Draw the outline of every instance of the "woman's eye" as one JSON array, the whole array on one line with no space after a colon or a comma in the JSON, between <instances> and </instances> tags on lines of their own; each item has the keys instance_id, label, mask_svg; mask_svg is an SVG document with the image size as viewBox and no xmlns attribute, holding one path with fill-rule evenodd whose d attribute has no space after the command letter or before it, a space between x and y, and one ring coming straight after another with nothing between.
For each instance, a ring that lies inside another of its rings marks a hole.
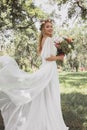
<instances>
[{"instance_id":1,"label":"woman's eye","mask_svg":"<svg viewBox=\"0 0 87 130\"><path fill-rule=\"evenodd\" d=\"M52 26L48 26L45 28L54 28Z\"/></svg>"}]
</instances>

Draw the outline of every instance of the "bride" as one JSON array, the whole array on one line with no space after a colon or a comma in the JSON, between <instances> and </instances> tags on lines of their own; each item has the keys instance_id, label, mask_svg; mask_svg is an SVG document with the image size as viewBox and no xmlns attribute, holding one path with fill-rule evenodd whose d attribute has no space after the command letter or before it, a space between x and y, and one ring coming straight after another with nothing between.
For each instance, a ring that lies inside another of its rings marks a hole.
<instances>
[{"instance_id":1,"label":"bride","mask_svg":"<svg viewBox=\"0 0 87 130\"><path fill-rule=\"evenodd\" d=\"M63 60L64 56L56 56L56 52L57 52L56 48L53 43L52 32L53 34L53 25L51 20L44 20L41 25L40 30L41 30L41 34L39 44L38 51L42 59L42 63L39 70L31 74L28 73L20 69L18 65L14 59L12 57L8 56L1 56L0 59L0 66L1 64L0 71L0 108L1 112L4 122L5 130L66 130L70 129L66 126L62 116L61 105L59 83L56 61L57 60Z\"/></svg>"}]
</instances>

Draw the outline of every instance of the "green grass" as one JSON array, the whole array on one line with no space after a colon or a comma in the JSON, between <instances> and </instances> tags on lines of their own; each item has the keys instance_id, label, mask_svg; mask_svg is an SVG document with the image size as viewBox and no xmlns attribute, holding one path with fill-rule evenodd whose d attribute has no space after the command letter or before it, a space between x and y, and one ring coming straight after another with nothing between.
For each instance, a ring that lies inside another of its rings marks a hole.
<instances>
[{"instance_id":1,"label":"green grass","mask_svg":"<svg viewBox=\"0 0 87 130\"><path fill-rule=\"evenodd\" d=\"M78 72L74 73L76 72L70 73L71 72L67 73L60 73L59 75L61 86L61 93L68 93L77 92L83 94L87 94L87 72Z\"/></svg>"},{"instance_id":2,"label":"green grass","mask_svg":"<svg viewBox=\"0 0 87 130\"><path fill-rule=\"evenodd\" d=\"M70 128L70 130L87 130L87 72L80 72L64 73L64 72L59 74L60 82L61 97L62 107L64 119L66 123Z\"/></svg>"}]
</instances>

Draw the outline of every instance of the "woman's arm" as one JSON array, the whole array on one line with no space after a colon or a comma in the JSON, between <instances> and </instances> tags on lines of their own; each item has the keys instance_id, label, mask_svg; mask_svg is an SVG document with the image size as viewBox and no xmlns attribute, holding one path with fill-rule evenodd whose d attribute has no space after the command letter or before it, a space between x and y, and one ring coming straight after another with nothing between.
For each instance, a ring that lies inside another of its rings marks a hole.
<instances>
[{"instance_id":1,"label":"woman's arm","mask_svg":"<svg viewBox=\"0 0 87 130\"><path fill-rule=\"evenodd\" d=\"M53 56L46 58L47 61L51 61L62 60L62 62L64 58L63 54L62 56Z\"/></svg>"}]
</instances>

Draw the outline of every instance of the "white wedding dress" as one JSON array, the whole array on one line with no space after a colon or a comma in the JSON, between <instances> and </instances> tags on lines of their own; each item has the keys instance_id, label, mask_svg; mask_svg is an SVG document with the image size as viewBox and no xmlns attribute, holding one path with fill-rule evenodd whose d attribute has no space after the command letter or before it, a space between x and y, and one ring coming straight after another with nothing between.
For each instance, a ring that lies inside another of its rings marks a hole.
<instances>
[{"instance_id":1,"label":"white wedding dress","mask_svg":"<svg viewBox=\"0 0 87 130\"><path fill-rule=\"evenodd\" d=\"M60 93L59 86L59 82L57 68L56 61L46 61L45 58L56 54L57 51L55 46L54 46L52 38L48 37L47 37L43 46L42 52L41 53L42 63L39 70L31 74L20 69L19 68L16 62L12 57L8 56L1 56L0 59L0 108L4 122L5 128L5 130L66 130L70 129L65 125L65 123L63 119L61 108Z\"/></svg>"}]
</instances>

